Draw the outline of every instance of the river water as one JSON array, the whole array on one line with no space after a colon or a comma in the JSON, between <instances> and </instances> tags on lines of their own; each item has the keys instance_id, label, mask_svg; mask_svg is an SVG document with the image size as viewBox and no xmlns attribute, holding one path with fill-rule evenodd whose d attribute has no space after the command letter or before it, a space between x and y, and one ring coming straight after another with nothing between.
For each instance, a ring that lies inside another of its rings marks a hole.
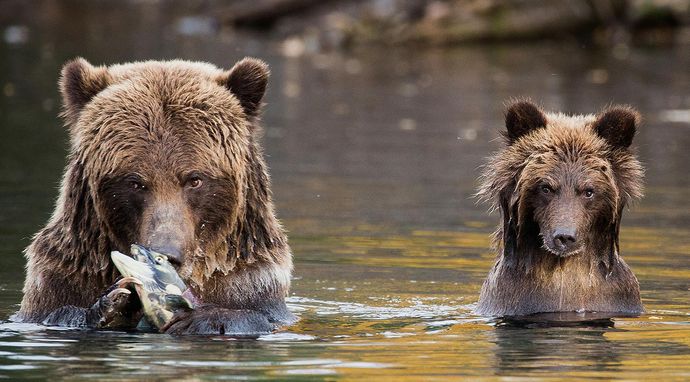
<instances>
[{"instance_id":1,"label":"river water","mask_svg":"<svg viewBox=\"0 0 690 382\"><path fill-rule=\"evenodd\" d=\"M575 42L518 44L442 49L373 48L342 52L296 55L302 49L296 41L285 45L269 37L218 32L203 19L177 19L143 3L143 12L134 16L122 9L110 9L98 19L91 8L64 9L43 4L39 19L23 12L4 26L4 39L0 46L0 378L133 379L141 378L218 379L351 380L367 378L405 380L488 379L559 379L564 377L633 380L690 379L690 150L690 50L685 47L590 49ZM58 118L57 75L64 60L79 55L99 64L145 59L180 58L209 61L226 68L245 55L259 56L271 64L272 74L264 119L264 147L271 170L278 214L288 230L296 267L288 306L302 318L294 327L254 340L216 338L178 338L165 335L67 330L7 322L7 318L18 308L24 276L22 250L51 214L67 148L67 136ZM612 102L632 104L643 113L645 122L634 143L647 170L645 198L626 212L621 231L622 254L639 278L647 313L640 317L615 319L615 326L514 328L470 313L495 255L489 250L489 236L498 218L472 197L480 164L499 147L503 102L513 96L530 96L548 109L579 113L593 112Z\"/></svg>"}]
</instances>

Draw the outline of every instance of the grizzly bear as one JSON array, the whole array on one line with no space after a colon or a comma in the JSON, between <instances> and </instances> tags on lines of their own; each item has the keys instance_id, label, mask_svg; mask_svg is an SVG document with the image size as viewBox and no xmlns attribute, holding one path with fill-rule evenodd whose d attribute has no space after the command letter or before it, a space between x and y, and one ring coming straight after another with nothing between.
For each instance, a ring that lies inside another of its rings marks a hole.
<instances>
[{"instance_id":1,"label":"grizzly bear","mask_svg":"<svg viewBox=\"0 0 690 382\"><path fill-rule=\"evenodd\" d=\"M490 201L494 209L499 209L502 219L494 236L497 259L482 287L476 312L483 315L502 316L518 316L546 312L605 312L635 314L643 312L637 278L620 256L619 230L623 208L641 196L643 170L630 147L640 120L639 113L627 106L611 107L598 115L570 116L559 113L546 113L529 101L517 101L508 107L505 115L506 147L489 159L480 180L479 200Z\"/></svg>"},{"instance_id":2,"label":"grizzly bear","mask_svg":"<svg viewBox=\"0 0 690 382\"><path fill-rule=\"evenodd\" d=\"M79 57L64 66L59 84L63 101L63 117L69 130L71 147L55 211L46 226L38 232L25 252L28 264L22 304L16 318L23 321L57 325L128 329L134 327L141 316L141 305L127 280L120 280L109 255L112 250L128 253L132 242L166 253L189 287L188 297L198 306L194 311L178 313L167 329L168 333L249 335L265 333L296 320L284 303L291 279L292 257L284 231L275 215L267 170L259 143L261 131L258 120L270 70L263 61L247 57L225 71L207 63L180 61L152 61L95 67Z\"/></svg>"}]
</instances>

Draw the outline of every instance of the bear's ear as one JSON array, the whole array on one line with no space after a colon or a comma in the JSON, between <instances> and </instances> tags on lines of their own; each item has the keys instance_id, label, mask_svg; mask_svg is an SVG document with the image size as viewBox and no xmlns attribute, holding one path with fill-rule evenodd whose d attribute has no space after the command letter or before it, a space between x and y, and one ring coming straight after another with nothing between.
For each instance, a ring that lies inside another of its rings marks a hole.
<instances>
[{"instance_id":1,"label":"bear's ear","mask_svg":"<svg viewBox=\"0 0 690 382\"><path fill-rule=\"evenodd\" d=\"M92 98L104 89L111 83L112 79L106 67L95 67L82 58L77 58L66 63L63 67L59 84L64 106L63 114L69 122L74 122L82 109Z\"/></svg>"},{"instance_id":2,"label":"bear's ear","mask_svg":"<svg viewBox=\"0 0 690 382\"><path fill-rule=\"evenodd\" d=\"M240 103L246 114L251 117L255 116L259 113L262 99L265 93L270 72L266 63L258 59L246 57L234 65L234 67L222 75L220 79L220 83L225 86L236 96Z\"/></svg>"},{"instance_id":3,"label":"bear's ear","mask_svg":"<svg viewBox=\"0 0 690 382\"><path fill-rule=\"evenodd\" d=\"M629 106L614 106L606 110L600 114L592 125L593 130L610 145L615 148L626 148L630 146L640 121L640 115L636 110Z\"/></svg>"},{"instance_id":4,"label":"bear's ear","mask_svg":"<svg viewBox=\"0 0 690 382\"><path fill-rule=\"evenodd\" d=\"M506 110L505 115L506 133L504 134L508 141L508 144L512 144L521 137L530 132L536 129L545 127L547 123L546 116L536 105L529 101L517 101L509 105Z\"/></svg>"}]
</instances>

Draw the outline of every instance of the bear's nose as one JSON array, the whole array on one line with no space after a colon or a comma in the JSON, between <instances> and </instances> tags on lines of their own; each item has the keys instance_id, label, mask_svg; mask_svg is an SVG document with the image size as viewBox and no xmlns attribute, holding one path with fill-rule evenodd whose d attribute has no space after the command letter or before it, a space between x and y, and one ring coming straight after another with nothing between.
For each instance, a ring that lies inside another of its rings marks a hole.
<instances>
[{"instance_id":1,"label":"bear's nose","mask_svg":"<svg viewBox=\"0 0 690 382\"><path fill-rule=\"evenodd\" d=\"M559 250L564 251L570 250L574 248L576 244L576 239L575 230L570 228L559 228L554 231L553 242L554 246Z\"/></svg>"}]
</instances>

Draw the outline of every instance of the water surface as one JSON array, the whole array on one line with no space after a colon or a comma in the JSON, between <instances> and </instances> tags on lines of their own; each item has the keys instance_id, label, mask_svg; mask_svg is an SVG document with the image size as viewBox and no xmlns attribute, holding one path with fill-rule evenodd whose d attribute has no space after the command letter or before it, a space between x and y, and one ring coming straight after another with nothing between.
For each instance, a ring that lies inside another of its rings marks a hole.
<instances>
[{"instance_id":1,"label":"water surface","mask_svg":"<svg viewBox=\"0 0 690 382\"><path fill-rule=\"evenodd\" d=\"M677 48L593 50L574 44L475 47L438 50L380 48L285 57L281 43L262 36L244 36L227 32L190 35L179 33L176 15L145 4L141 15L131 16L127 9L110 9L106 22L78 21L96 12L90 8L56 9L43 5L43 21L18 16L12 23L28 28L26 43L0 42L0 252L0 321L18 309L23 281L23 248L51 214L67 148L67 135L56 116L59 105L55 81L65 59L81 55L98 64L150 58L180 58L206 60L227 68L246 54L266 58L272 69L263 141L271 171L278 214L289 232L296 265L289 305L302 321L287 330L253 341L222 338L176 338L165 335L68 330L13 323L0 324L0 378L35 378L104 379L165 377L211 379L446 379L450 377L553 379L567 377L609 379L690 379L690 207L690 162L690 50ZM581 113L596 111L610 102L635 104L646 120L635 142L647 170L645 198L626 212L621 233L622 254L638 276L647 313L641 317L616 319L613 327L514 328L471 314L482 281L493 261L488 238L499 217L473 199L478 166L499 144L503 100L520 95L530 96L550 109Z\"/></svg>"}]
</instances>

